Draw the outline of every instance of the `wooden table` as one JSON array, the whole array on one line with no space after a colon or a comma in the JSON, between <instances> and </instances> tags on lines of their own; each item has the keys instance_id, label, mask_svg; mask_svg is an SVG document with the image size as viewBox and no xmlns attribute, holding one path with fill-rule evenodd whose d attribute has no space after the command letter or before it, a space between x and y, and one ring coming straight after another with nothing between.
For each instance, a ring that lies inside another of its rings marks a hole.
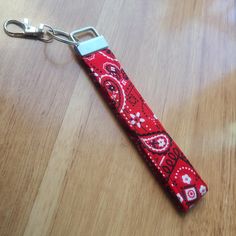
<instances>
[{"instance_id":1,"label":"wooden table","mask_svg":"<svg viewBox=\"0 0 236 236\"><path fill-rule=\"evenodd\" d=\"M187 235L236 235L236 93L236 7L234 1L156 0L136 0L64 1L60 0L44 1L2 1L0 5L0 23L10 18L15 19L30 18L33 24L46 23L67 31L90 25L96 27L99 32L104 35L128 74L167 129L189 158L192 163L209 186L209 192L203 200L186 215L179 214L172 205L160 186L155 180L99 95L93 85L68 46L57 42L45 44L39 41L9 38L2 30L0 36L0 228L0 235L57 235L99 235L103 236L124 235Z\"/></svg>"}]
</instances>

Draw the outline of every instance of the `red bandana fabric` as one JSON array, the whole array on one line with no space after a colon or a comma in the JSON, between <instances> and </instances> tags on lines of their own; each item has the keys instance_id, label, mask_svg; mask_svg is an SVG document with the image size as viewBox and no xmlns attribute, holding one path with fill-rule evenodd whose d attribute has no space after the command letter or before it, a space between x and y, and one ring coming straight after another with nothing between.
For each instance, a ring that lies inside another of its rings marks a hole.
<instances>
[{"instance_id":1,"label":"red bandana fabric","mask_svg":"<svg viewBox=\"0 0 236 236\"><path fill-rule=\"evenodd\" d=\"M186 211L207 192L207 186L190 163L174 141L165 130L158 119L154 114L128 77L122 68L120 64L113 54L109 49L104 49L82 57L82 59L89 71L90 76L103 95L118 119L122 124L127 133L154 174L160 182L171 195L179 207L184 211Z\"/></svg>"}]
</instances>

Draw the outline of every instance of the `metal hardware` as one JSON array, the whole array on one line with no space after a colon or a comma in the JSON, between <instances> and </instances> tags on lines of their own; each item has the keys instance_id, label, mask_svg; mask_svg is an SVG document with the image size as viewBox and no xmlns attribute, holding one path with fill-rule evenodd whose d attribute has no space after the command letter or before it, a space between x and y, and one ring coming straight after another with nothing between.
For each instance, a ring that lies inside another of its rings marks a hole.
<instances>
[{"instance_id":1,"label":"metal hardware","mask_svg":"<svg viewBox=\"0 0 236 236\"><path fill-rule=\"evenodd\" d=\"M108 44L103 36L98 34L98 33L95 28L91 27L84 27L86 28L79 29L72 32L71 33L70 35L73 41L76 42L75 48L81 56L84 56L99 50L104 49L108 47ZM94 36L93 38L84 41L80 41L79 38L80 35L85 33L89 33L91 32Z\"/></svg>"},{"instance_id":2,"label":"metal hardware","mask_svg":"<svg viewBox=\"0 0 236 236\"><path fill-rule=\"evenodd\" d=\"M50 31L53 32L53 28L48 25L44 24L40 24L38 27L32 26L29 23L29 21L26 17L23 21L23 22L16 20L9 20L4 23L4 30L6 33L7 34L12 37L29 38L33 38L41 40L45 42L51 41L53 37L51 36L46 33ZM17 32L9 30L9 25L15 25L19 27L21 32Z\"/></svg>"},{"instance_id":3,"label":"metal hardware","mask_svg":"<svg viewBox=\"0 0 236 236\"><path fill-rule=\"evenodd\" d=\"M13 20L9 20L4 23L4 30L6 34L12 37L27 38L31 38L38 39L45 42L51 42L53 38L54 39L61 42L68 44L73 44L71 45L77 44L71 38L69 33L66 32L61 30L55 29L52 27L46 24L40 24L38 28L29 24L29 21L26 17L23 21ZM15 25L19 27L21 32L17 32L9 30L9 25Z\"/></svg>"},{"instance_id":4,"label":"metal hardware","mask_svg":"<svg viewBox=\"0 0 236 236\"><path fill-rule=\"evenodd\" d=\"M96 29L95 28L90 26L91 27L85 27L74 31L70 33L71 38L75 41L79 41L78 38L75 37L77 34L78 36L84 33L92 32L95 36L96 37L100 36L99 35Z\"/></svg>"},{"instance_id":5,"label":"metal hardware","mask_svg":"<svg viewBox=\"0 0 236 236\"><path fill-rule=\"evenodd\" d=\"M41 24L37 27L33 26L29 24L29 20L27 18L22 21L14 20L9 20L4 23L4 30L6 34L12 37L28 38L32 38L40 40L46 42L50 42L54 39L61 42L71 45L74 45L76 50L82 57L96 51L109 47L104 37L98 34L95 28L91 27L87 27L73 31L72 33L68 33L64 31L58 29L54 29L54 28L46 24ZM92 38L82 41L79 39L83 33L92 33ZM9 25L15 25L20 28L20 32L16 32L9 30Z\"/></svg>"},{"instance_id":6,"label":"metal hardware","mask_svg":"<svg viewBox=\"0 0 236 236\"><path fill-rule=\"evenodd\" d=\"M70 45L74 45L79 44L73 40L70 35L71 34L64 31L57 29L53 29L53 31L48 31L48 35L49 33L53 39L54 37L54 39L63 43L69 44Z\"/></svg>"}]
</instances>

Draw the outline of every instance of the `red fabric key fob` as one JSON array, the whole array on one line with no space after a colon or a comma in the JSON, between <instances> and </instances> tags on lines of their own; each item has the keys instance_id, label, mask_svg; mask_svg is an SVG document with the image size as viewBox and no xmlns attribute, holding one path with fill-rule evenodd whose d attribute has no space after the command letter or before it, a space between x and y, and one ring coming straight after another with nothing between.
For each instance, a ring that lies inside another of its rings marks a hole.
<instances>
[{"instance_id":1,"label":"red fabric key fob","mask_svg":"<svg viewBox=\"0 0 236 236\"><path fill-rule=\"evenodd\" d=\"M107 47L103 37L96 35L97 37L84 42L84 45L75 46L75 50L78 52L92 79L101 92L104 98L108 103L111 109L122 125L130 138L137 148L139 152L148 164L153 173L168 192L170 193L178 207L186 211L196 203L207 191L207 186L201 178L180 149L164 128L126 74L112 52ZM91 42L98 40L103 42ZM98 44L100 47L96 48ZM97 38L102 37L102 39Z\"/></svg>"}]
</instances>

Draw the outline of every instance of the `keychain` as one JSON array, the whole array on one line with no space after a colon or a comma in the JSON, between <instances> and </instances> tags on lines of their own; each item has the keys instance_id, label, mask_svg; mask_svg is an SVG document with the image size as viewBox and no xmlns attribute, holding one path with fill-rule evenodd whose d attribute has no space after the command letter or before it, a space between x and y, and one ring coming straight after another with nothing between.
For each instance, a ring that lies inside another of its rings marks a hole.
<instances>
[{"instance_id":1,"label":"keychain","mask_svg":"<svg viewBox=\"0 0 236 236\"><path fill-rule=\"evenodd\" d=\"M207 186L190 163L186 157L174 141L165 130L162 125L128 77L122 68L119 62L109 48L105 38L99 34L93 27L88 27L74 31L70 34L61 30L55 29L48 25L44 24L40 24L38 28L30 25L27 18L23 22L15 20L9 20L5 22L4 27L5 32L10 36L15 37L38 39L45 42L50 42L54 39L73 46L76 53L83 63L88 72L88 74L109 105L112 111L141 155L147 163L154 175L172 197L177 206L185 212L193 206L208 190ZM8 26L12 24L19 26L23 32L14 32L10 31ZM90 34L90 39L82 41L80 39L83 34Z\"/></svg>"}]
</instances>

